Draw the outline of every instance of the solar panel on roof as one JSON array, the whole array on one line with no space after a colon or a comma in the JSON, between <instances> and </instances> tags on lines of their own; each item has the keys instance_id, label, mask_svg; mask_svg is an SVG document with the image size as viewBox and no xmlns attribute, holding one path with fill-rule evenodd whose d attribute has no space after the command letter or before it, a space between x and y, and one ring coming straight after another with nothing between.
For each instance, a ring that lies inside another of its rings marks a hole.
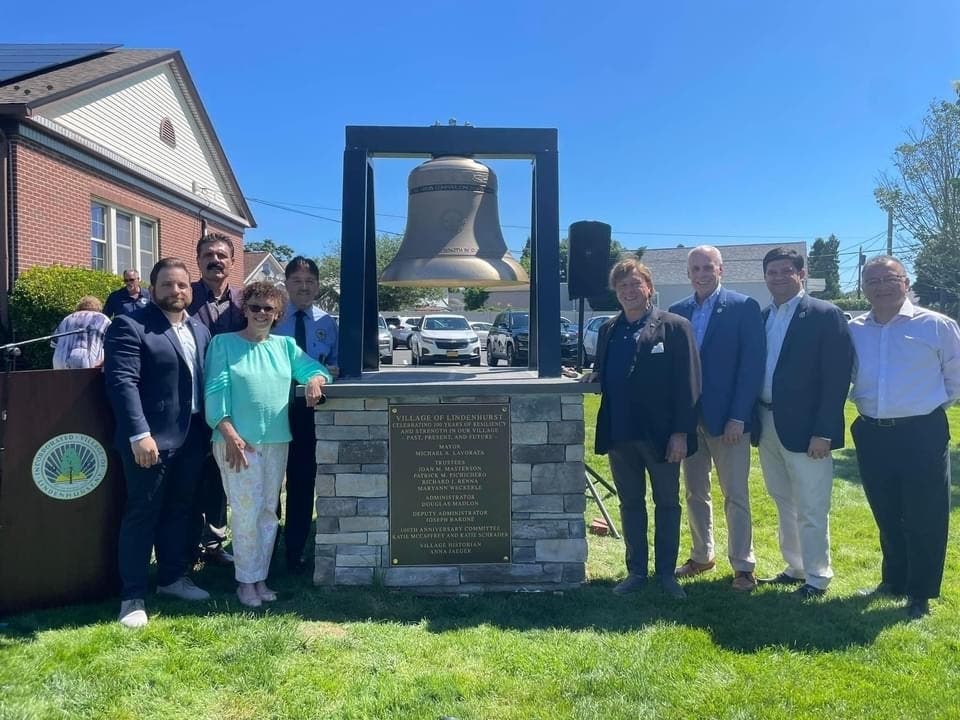
<instances>
[{"instance_id":1,"label":"solar panel on roof","mask_svg":"<svg viewBox=\"0 0 960 720\"><path fill-rule=\"evenodd\" d=\"M13 80L81 60L121 47L121 44L0 44L0 83L7 83Z\"/></svg>"}]
</instances>

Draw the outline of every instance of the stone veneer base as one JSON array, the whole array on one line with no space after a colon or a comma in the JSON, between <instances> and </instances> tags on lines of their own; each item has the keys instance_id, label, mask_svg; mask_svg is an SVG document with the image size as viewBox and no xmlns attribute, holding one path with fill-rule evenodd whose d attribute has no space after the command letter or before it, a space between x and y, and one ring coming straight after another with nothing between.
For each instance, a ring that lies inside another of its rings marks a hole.
<instances>
[{"instance_id":1,"label":"stone veneer base","mask_svg":"<svg viewBox=\"0 0 960 720\"><path fill-rule=\"evenodd\" d=\"M596 388L561 379L540 379L525 371L500 372L494 383L486 373L480 383L468 380L480 375L406 369L352 383L337 383L328 390L328 400L317 408L316 546L314 584L320 586L380 586L426 594L454 594L492 592L549 591L574 588L585 581L586 544L583 394ZM503 478L512 485L512 563L390 567L389 541L388 406L403 404L446 404L451 403L509 403L511 422L511 478Z\"/></svg>"}]
</instances>

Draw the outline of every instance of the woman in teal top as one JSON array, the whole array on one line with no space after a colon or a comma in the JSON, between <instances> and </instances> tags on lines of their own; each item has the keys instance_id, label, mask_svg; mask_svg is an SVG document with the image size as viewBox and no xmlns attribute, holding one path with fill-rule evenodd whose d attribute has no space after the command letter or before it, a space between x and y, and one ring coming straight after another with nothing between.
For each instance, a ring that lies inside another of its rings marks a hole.
<instances>
[{"instance_id":1,"label":"woman in teal top","mask_svg":"<svg viewBox=\"0 0 960 720\"><path fill-rule=\"evenodd\" d=\"M322 386L332 378L326 368L303 352L291 337L270 335L288 300L283 289L268 282L255 282L244 288L241 307L248 324L242 331L216 335L208 346L205 364L205 410L207 423L213 428L213 454L220 468L225 490L232 510L231 520L237 593L241 604L258 608L263 601L275 601L276 595L266 584L278 523L276 509L285 468L288 444L291 439L288 417L290 385L293 380L306 385L306 403L314 407L322 397Z\"/></svg>"}]
</instances>

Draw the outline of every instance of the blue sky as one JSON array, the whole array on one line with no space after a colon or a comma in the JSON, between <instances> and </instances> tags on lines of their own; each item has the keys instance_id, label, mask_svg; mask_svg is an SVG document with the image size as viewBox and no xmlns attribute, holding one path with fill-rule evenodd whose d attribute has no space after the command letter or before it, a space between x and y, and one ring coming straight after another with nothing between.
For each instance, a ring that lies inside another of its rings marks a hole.
<instances>
[{"instance_id":1,"label":"blue sky","mask_svg":"<svg viewBox=\"0 0 960 720\"><path fill-rule=\"evenodd\" d=\"M856 248L878 252L885 243L886 217L875 205L871 191L907 127L918 125L930 100L953 97L950 82L960 78L960 3L950 0L923 2L593 2L379 2L349 3L253 2L72 3L45 2L43 22L0 22L0 42L112 42L131 47L180 49L259 224L246 239L273 238L311 256L329 252L340 236L337 223L264 205L258 199L338 220L345 125L427 125L452 118L487 127L557 127L560 134L561 228L581 218L610 222L616 239L629 248L813 239L835 233L842 242L842 281L848 286L855 278ZM522 161L491 162L500 179L500 213L508 245L518 253L528 235L530 167ZM375 164L378 228L402 232L406 210L406 176L417 162L380 159Z\"/></svg>"}]
</instances>

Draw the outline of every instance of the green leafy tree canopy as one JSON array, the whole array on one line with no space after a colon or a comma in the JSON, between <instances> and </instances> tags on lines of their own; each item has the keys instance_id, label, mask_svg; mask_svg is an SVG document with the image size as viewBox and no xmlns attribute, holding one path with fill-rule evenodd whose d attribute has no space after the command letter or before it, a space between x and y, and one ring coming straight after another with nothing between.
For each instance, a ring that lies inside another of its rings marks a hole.
<instances>
[{"instance_id":1,"label":"green leafy tree canopy","mask_svg":"<svg viewBox=\"0 0 960 720\"><path fill-rule=\"evenodd\" d=\"M291 247L285 244L278 244L269 238L264 240L244 243L244 252L269 252L281 263L286 263L296 255L296 251Z\"/></svg>"},{"instance_id":2,"label":"green leafy tree canopy","mask_svg":"<svg viewBox=\"0 0 960 720\"><path fill-rule=\"evenodd\" d=\"M944 311L953 314L957 312L957 299L960 295L960 103L934 100L929 106L919 129L906 130L907 140L896 148L892 159L893 169L880 175L874 195L879 206L892 214L896 226L910 234L915 241L899 254L908 262L912 260L916 275L914 289L924 304L938 306Z\"/></svg>"},{"instance_id":3,"label":"green leafy tree canopy","mask_svg":"<svg viewBox=\"0 0 960 720\"><path fill-rule=\"evenodd\" d=\"M832 299L841 297L839 261L839 248L840 242L836 236L831 234L827 240L819 237L814 240L808 255L808 275L812 278L822 278L825 282L825 290L812 292L813 296L825 299Z\"/></svg>"}]
</instances>

